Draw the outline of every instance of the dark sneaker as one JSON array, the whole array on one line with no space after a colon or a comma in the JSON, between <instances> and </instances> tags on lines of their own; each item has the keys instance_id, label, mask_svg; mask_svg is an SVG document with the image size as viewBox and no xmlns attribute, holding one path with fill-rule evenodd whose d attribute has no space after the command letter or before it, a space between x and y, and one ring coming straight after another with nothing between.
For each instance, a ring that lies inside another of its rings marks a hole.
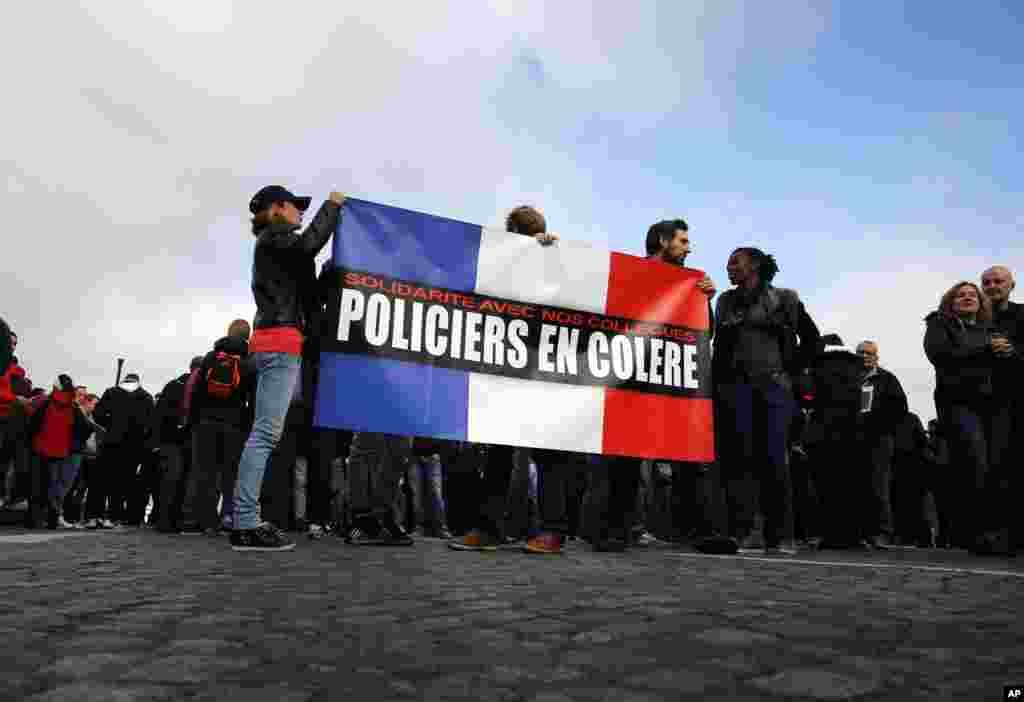
<instances>
[{"instance_id":1,"label":"dark sneaker","mask_svg":"<svg viewBox=\"0 0 1024 702\"><path fill-rule=\"evenodd\" d=\"M410 546L414 544L413 538L399 525L393 521L381 525L379 536L382 540L380 545L399 546Z\"/></svg>"},{"instance_id":2,"label":"dark sneaker","mask_svg":"<svg viewBox=\"0 0 1024 702\"><path fill-rule=\"evenodd\" d=\"M880 534L867 539L868 542L871 548L879 550L887 550L891 548L893 544L889 537L884 534Z\"/></svg>"},{"instance_id":3,"label":"dark sneaker","mask_svg":"<svg viewBox=\"0 0 1024 702\"><path fill-rule=\"evenodd\" d=\"M232 532L230 539L232 549L236 551L282 551L294 549L295 545L285 534L271 524L264 523L255 529L247 530L236 530Z\"/></svg>"},{"instance_id":4,"label":"dark sneaker","mask_svg":"<svg viewBox=\"0 0 1024 702\"><path fill-rule=\"evenodd\" d=\"M598 552L623 552L627 550L627 543L626 539L619 536L608 536L597 539L594 544L594 550Z\"/></svg>"},{"instance_id":5,"label":"dark sneaker","mask_svg":"<svg viewBox=\"0 0 1024 702\"><path fill-rule=\"evenodd\" d=\"M356 520L345 536L345 542L350 545L358 546L363 545L386 545L388 536L384 531L383 527L377 520L368 518L361 518Z\"/></svg>"},{"instance_id":6,"label":"dark sneaker","mask_svg":"<svg viewBox=\"0 0 1024 702\"><path fill-rule=\"evenodd\" d=\"M204 535L204 529L197 524L185 524L178 531L178 535L189 536L199 536Z\"/></svg>"},{"instance_id":7,"label":"dark sneaker","mask_svg":"<svg viewBox=\"0 0 1024 702\"><path fill-rule=\"evenodd\" d=\"M707 554L726 555L736 554L739 550L739 544L735 538L723 536L714 535L698 539L694 543L694 547L698 552Z\"/></svg>"},{"instance_id":8,"label":"dark sneaker","mask_svg":"<svg viewBox=\"0 0 1024 702\"><path fill-rule=\"evenodd\" d=\"M739 553L761 553L765 548L765 543L762 532L754 530L738 541L738 549Z\"/></svg>"}]
</instances>

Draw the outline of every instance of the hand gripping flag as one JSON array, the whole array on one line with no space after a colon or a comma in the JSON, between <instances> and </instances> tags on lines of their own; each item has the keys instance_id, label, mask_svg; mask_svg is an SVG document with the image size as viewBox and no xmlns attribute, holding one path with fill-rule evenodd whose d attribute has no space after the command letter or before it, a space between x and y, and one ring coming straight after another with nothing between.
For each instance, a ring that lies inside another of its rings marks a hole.
<instances>
[{"instance_id":1,"label":"hand gripping flag","mask_svg":"<svg viewBox=\"0 0 1024 702\"><path fill-rule=\"evenodd\" d=\"M316 426L589 453L704 462L714 460L707 298L696 288L702 272L600 249L564 238L547 247L529 237L350 198L334 238L327 326L322 340L315 417Z\"/></svg>"}]
</instances>

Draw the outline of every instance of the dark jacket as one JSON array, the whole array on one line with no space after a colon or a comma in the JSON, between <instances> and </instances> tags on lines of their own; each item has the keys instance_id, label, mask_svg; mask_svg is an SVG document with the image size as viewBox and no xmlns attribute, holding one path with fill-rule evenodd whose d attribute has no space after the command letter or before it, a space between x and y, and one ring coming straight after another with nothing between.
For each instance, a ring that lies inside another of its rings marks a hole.
<instances>
[{"instance_id":1,"label":"dark jacket","mask_svg":"<svg viewBox=\"0 0 1024 702\"><path fill-rule=\"evenodd\" d=\"M213 350L207 353L200 368L200 375L193 391L190 410L190 424L214 422L224 423L247 431L252 421L252 401L255 389L256 371L249 356L247 340L231 337L223 337L215 343ZM241 360L239 367L239 386L229 398L223 400L212 396L208 393L207 378L209 372L216 364L216 355L221 352L239 356Z\"/></svg>"},{"instance_id":2,"label":"dark jacket","mask_svg":"<svg viewBox=\"0 0 1024 702\"><path fill-rule=\"evenodd\" d=\"M0 318L0 369L7 369L11 362L13 355L13 351L10 334L10 329L4 319Z\"/></svg>"},{"instance_id":3,"label":"dark jacket","mask_svg":"<svg viewBox=\"0 0 1024 702\"><path fill-rule=\"evenodd\" d=\"M186 437L181 409L181 405L184 398L185 388L190 373L186 373L167 383L161 392L153 414L151 444L155 447L166 444L178 444L184 441Z\"/></svg>"},{"instance_id":4,"label":"dark jacket","mask_svg":"<svg viewBox=\"0 0 1024 702\"><path fill-rule=\"evenodd\" d=\"M1024 306L1010 301L1005 310L994 311L993 328L1005 334L1016 350L1011 358L994 357L994 390L997 395L1012 398L1019 401L1024 380Z\"/></svg>"},{"instance_id":5,"label":"dark jacket","mask_svg":"<svg viewBox=\"0 0 1024 702\"><path fill-rule=\"evenodd\" d=\"M925 354L936 370L936 400L938 404L959 403L974 404L989 401L993 393L993 363L995 358L990 349L989 343L990 323L981 322L971 325L934 311L926 319L926 331L924 341Z\"/></svg>"},{"instance_id":6,"label":"dark jacket","mask_svg":"<svg viewBox=\"0 0 1024 702\"><path fill-rule=\"evenodd\" d=\"M92 425L77 406L73 403L74 391L55 391L43 402L33 415L29 423L28 431L32 441L32 448L35 453L46 458L55 459L68 457L76 447L84 444L93 431Z\"/></svg>"},{"instance_id":7,"label":"dark jacket","mask_svg":"<svg viewBox=\"0 0 1024 702\"><path fill-rule=\"evenodd\" d=\"M340 220L340 207L329 200L322 205L305 231L298 234L295 227L273 224L258 231L252 270L252 289L257 307L254 327L258 329L274 327L293 327L306 331L316 307L316 284L315 257L335 231Z\"/></svg>"},{"instance_id":8,"label":"dark jacket","mask_svg":"<svg viewBox=\"0 0 1024 702\"><path fill-rule=\"evenodd\" d=\"M818 355L811 365L812 405L812 414L804 433L804 444L810 446L826 442L853 442L859 434L859 416L863 368L863 362L860 357L847 350L831 350Z\"/></svg>"},{"instance_id":9,"label":"dark jacket","mask_svg":"<svg viewBox=\"0 0 1024 702\"><path fill-rule=\"evenodd\" d=\"M113 387L104 392L94 412L94 421L107 428L105 446L144 445L151 435L154 404L152 396L141 387L131 392L121 387Z\"/></svg>"},{"instance_id":10,"label":"dark jacket","mask_svg":"<svg viewBox=\"0 0 1024 702\"><path fill-rule=\"evenodd\" d=\"M861 420L866 431L873 436L896 434L896 428L902 424L909 410L906 394L895 375L881 368L877 368L875 373L864 379L863 385L873 387L871 411L861 413Z\"/></svg>"},{"instance_id":11,"label":"dark jacket","mask_svg":"<svg viewBox=\"0 0 1024 702\"><path fill-rule=\"evenodd\" d=\"M740 289L728 290L720 296L717 303L715 341L712 364L715 383L741 382L767 378L784 378L787 385L802 369L811 367L820 349L820 333L795 291L766 285L750 296Z\"/></svg>"}]
</instances>

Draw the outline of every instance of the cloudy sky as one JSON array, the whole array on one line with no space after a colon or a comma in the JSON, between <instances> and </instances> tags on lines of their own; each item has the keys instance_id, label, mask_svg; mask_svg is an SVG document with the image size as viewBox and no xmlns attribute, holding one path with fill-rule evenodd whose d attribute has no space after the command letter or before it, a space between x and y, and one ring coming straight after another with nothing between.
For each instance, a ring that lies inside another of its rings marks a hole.
<instances>
[{"instance_id":1,"label":"cloudy sky","mask_svg":"<svg viewBox=\"0 0 1024 702\"><path fill-rule=\"evenodd\" d=\"M8 12L0 59L6 67L0 171L7 220L0 286L1 313L20 334L19 357L39 386L64 370L99 391L113 383L117 356L154 392L212 344L232 317L252 318L246 202L258 187L274 181L323 199L330 190L482 224L499 224L506 209L524 202L540 206L561 236L639 254L648 224L680 215L690 222L696 250L689 261L725 286L724 262L735 245L755 244L777 255L782 269L777 284L798 289L819 326L852 342L869 337L880 341L884 364L900 376L921 416L932 417L932 371L921 351L922 319L949 285L999 261L1021 271L1024 177L1020 168L1024 11L1019 3L674 1L633 3L508 0L364 3L165 0L19 4Z\"/></svg>"}]
</instances>

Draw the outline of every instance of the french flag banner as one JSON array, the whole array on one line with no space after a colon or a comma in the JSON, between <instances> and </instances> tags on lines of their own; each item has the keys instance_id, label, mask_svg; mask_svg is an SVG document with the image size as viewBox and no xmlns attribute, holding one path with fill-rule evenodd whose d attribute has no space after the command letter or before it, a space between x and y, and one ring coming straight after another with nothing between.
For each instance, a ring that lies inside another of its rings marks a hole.
<instances>
[{"instance_id":1,"label":"french flag banner","mask_svg":"<svg viewBox=\"0 0 1024 702\"><path fill-rule=\"evenodd\" d=\"M547 246L532 238L441 217L348 198L334 239L328 320L322 341L314 423L321 427L622 456L700 462L714 461L708 301L696 286L703 272L605 250L563 238Z\"/></svg>"}]
</instances>

